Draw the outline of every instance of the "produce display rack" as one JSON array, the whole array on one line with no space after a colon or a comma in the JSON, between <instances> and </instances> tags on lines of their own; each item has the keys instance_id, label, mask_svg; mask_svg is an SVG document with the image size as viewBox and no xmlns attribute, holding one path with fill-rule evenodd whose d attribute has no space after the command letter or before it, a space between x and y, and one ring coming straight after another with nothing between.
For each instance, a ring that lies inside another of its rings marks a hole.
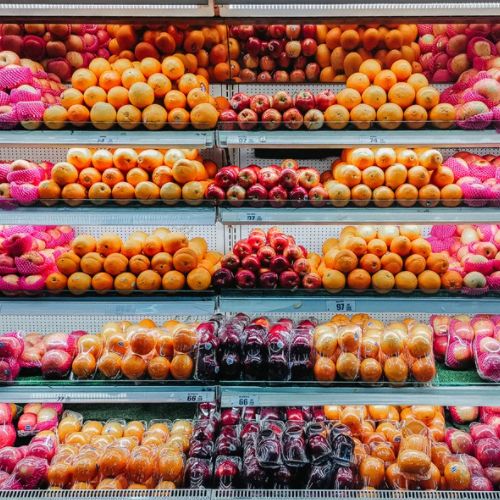
<instances>
[{"instance_id":1,"label":"produce display rack","mask_svg":"<svg viewBox=\"0 0 500 500\"><path fill-rule=\"evenodd\" d=\"M209 318L214 313L230 314L241 311L252 314L330 317L337 313L365 312L388 319L409 315L425 321L432 314L499 314L500 295L470 297L443 293L435 295L391 293L387 295L343 293L334 296L324 291L304 292L229 290L221 292L196 292L113 295L56 296L0 298L0 321L4 327L26 329L35 323L43 333L68 326L75 317L90 329L101 321L149 317ZM435 384L406 386L348 384L227 382L220 383L131 381L127 380L51 381L34 378L21 380L0 386L0 402L58 402L72 404L105 404L216 403L221 407L357 404L407 405L411 404L500 406L500 387L471 376L449 380L448 375L439 368ZM423 207L379 209L375 207L266 208L203 205L97 206L87 203L74 209L61 204L51 207L18 207L0 212L1 225L32 224L67 224L83 230L92 227L93 235L116 227L119 233L159 226L173 226L192 235L204 235L210 247L225 253L254 226L283 225L289 234L319 243L325 235L334 236L343 225L423 224L500 223L499 207ZM270 155L277 150L336 150L357 146L432 147L454 151L465 148L479 152L500 152L500 133L495 130L480 131L423 129L419 130L335 130L306 131L226 130L221 127L213 131L124 131L68 130L0 131L0 149L8 158L29 154L58 162L70 146L113 148L120 147L199 148L207 155L223 155L240 165L258 162L256 152ZM26 2L14 0L0 3L0 10L5 19L153 19L198 19L232 23L272 19L342 19L436 20L490 19L500 17L500 2L423 1L407 3L397 1L325 0L319 2L300 0L172 0L122 0L113 3L108 0ZM166 498L210 500L338 500L499 500L499 492L445 491L194 490L140 491L0 491L0 499L25 500L143 499ZM229 97L240 85L220 85L221 92ZM260 87L240 84L249 93Z\"/></svg>"}]
</instances>

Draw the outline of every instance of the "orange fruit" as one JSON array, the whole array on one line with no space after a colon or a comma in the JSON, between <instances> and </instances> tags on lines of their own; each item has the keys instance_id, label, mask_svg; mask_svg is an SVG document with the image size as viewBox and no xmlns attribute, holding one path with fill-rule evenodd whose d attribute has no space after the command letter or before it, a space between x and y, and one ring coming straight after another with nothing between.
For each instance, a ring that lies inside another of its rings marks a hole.
<instances>
[{"instance_id":1,"label":"orange fruit","mask_svg":"<svg viewBox=\"0 0 500 500\"><path fill-rule=\"evenodd\" d=\"M427 122L427 111L421 106L417 104L409 106L405 109L403 114L404 120L408 128L413 129L417 129L421 128L425 126Z\"/></svg>"},{"instance_id":2,"label":"orange fruit","mask_svg":"<svg viewBox=\"0 0 500 500\"><path fill-rule=\"evenodd\" d=\"M336 130L345 128L349 122L350 117L349 112L347 108L339 104L334 104L326 109L324 113L324 117L326 125L330 128Z\"/></svg>"},{"instance_id":3,"label":"orange fruit","mask_svg":"<svg viewBox=\"0 0 500 500\"><path fill-rule=\"evenodd\" d=\"M387 99L387 95L385 90L381 87L376 85L371 85L365 89L362 94L362 102L372 107L376 110L381 106L386 103Z\"/></svg>"},{"instance_id":4,"label":"orange fruit","mask_svg":"<svg viewBox=\"0 0 500 500\"><path fill-rule=\"evenodd\" d=\"M181 59L175 56L168 56L162 61L161 68L162 72L171 80L178 80L185 72L185 68L184 64Z\"/></svg>"},{"instance_id":5,"label":"orange fruit","mask_svg":"<svg viewBox=\"0 0 500 500\"><path fill-rule=\"evenodd\" d=\"M335 364L333 360L327 357L319 356L316 360L314 366L314 376L316 380L320 381L329 382L335 380L336 370Z\"/></svg>"},{"instance_id":6,"label":"orange fruit","mask_svg":"<svg viewBox=\"0 0 500 500\"><path fill-rule=\"evenodd\" d=\"M429 113L429 117L433 124L436 128L445 129L450 128L454 123L456 112L455 107L448 103L440 103L433 107Z\"/></svg>"},{"instance_id":7,"label":"orange fruit","mask_svg":"<svg viewBox=\"0 0 500 500\"><path fill-rule=\"evenodd\" d=\"M403 357L398 355L390 357L385 361L384 366L384 374L389 381L395 383L402 383L406 381L408 376L408 367Z\"/></svg>"},{"instance_id":8,"label":"orange fruit","mask_svg":"<svg viewBox=\"0 0 500 500\"><path fill-rule=\"evenodd\" d=\"M384 462L380 459L372 456L368 456L362 460L359 469L360 474L364 481L365 485L375 488L379 488L385 478L385 471Z\"/></svg>"},{"instance_id":9,"label":"orange fruit","mask_svg":"<svg viewBox=\"0 0 500 500\"><path fill-rule=\"evenodd\" d=\"M390 69L396 76L399 82L406 82L411 75L413 70L411 64L407 61L403 59L396 61L392 64Z\"/></svg>"},{"instance_id":10,"label":"orange fruit","mask_svg":"<svg viewBox=\"0 0 500 500\"><path fill-rule=\"evenodd\" d=\"M427 87L429 84L428 79L423 74L419 73L414 73L408 78L407 83L411 85L417 93L421 88Z\"/></svg>"},{"instance_id":11,"label":"orange fruit","mask_svg":"<svg viewBox=\"0 0 500 500\"><path fill-rule=\"evenodd\" d=\"M382 70L380 63L375 59L368 59L363 61L359 67L359 72L364 74L368 77L371 82L373 82L377 74L379 74Z\"/></svg>"},{"instance_id":12,"label":"orange fruit","mask_svg":"<svg viewBox=\"0 0 500 500\"><path fill-rule=\"evenodd\" d=\"M396 104L404 109L413 104L416 95L415 91L413 87L407 83L400 82L391 87L388 93L389 102Z\"/></svg>"},{"instance_id":13,"label":"orange fruit","mask_svg":"<svg viewBox=\"0 0 500 500\"><path fill-rule=\"evenodd\" d=\"M88 69L84 68L79 68L72 74L71 81L72 87L82 92L83 92L88 88L97 84L97 77L93 72Z\"/></svg>"},{"instance_id":14,"label":"orange fruit","mask_svg":"<svg viewBox=\"0 0 500 500\"><path fill-rule=\"evenodd\" d=\"M390 70L385 69L377 73L373 81L375 85L380 87L387 92L389 91L391 87L397 83L397 78L395 74Z\"/></svg>"},{"instance_id":15,"label":"orange fruit","mask_svg":"<svg viewBox=\"0 0 500 500\"><path fill-rule=\"evenodd\" d=\"M173 358L170 365L170 370L173 378L177 380L186 380L190 378L193 372L194 364L192 358L188 354L182 353L180 354L176 354Z\"/></svg>"},{"instance_id":16,"label":"orange fruit","mask_svg":"<svg viewBox=\"0 0 500 500\"><path fill-rule=\"evenodd\" d=\"M419 288L422 292L431 294L432 293L436 293L440 290L441 286L441 279L438 273L431 270L426 270L418 275L418 284Z\"/></svg>"},{"instance_id":17,"label":"orange fruit","mask_svg":"<svg viewBox=\"0 0 500 500\"><path fill-rule=\"evenodd\" d=\"M356 106L360 104L362 100L360 93L356 90L352 88L346 88L342 90L337 94L337 104L344 107L348 110L352 110Z\"/></svg>"},{"instance_id":18,"label":"orange fruit","mask_svg":"<svg viewBox=\"0 0 500 500\"><path fill-rule=\"evenodd\" d=\"M451 461L445 466L444 471L444 477L447 483L450 490L465 490L469 489L470 482L471 478L469 470L466 464L460 461Z\"/></svg>"},{"instance_id":19,"label":"orange fruit","mask_svg":"<svg viewBox=\"0 0 500 500\"><path fill-rule=\"evenodd\" d=\"M370 81L367 75L363 73L358 72L350 75L346 82L346 87L353 89L359 92L359 93L363 93L364 90L370 86Z\"/></svg>"}]
</instances>

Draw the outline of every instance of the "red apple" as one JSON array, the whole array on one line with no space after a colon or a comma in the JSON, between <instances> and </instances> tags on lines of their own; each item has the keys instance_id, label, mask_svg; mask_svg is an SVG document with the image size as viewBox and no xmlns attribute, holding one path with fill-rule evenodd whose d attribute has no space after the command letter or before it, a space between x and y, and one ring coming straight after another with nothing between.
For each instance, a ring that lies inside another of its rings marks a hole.
<instances>
[{"instance_id":1,"label":"red apple","mask_svg":"<svg viewBox=\"0 0 500 500\"><path fill-rule=\"evenodd\" d=\"M304 124L308 130L318 130L322 128L324 124L324 115L320 110L316 109L311 109L305 113L304 118Z\"/></svg>"},{"instance_id":2,"label":"red apple","mask_svg":"<svg viewBox=\"0 0 500 500\"><path fill-rule=\"evenodd\" d=\"M272 72L276 67L276 63L274 59L270 56L266 55L261 57L259 63L260 67L263 71Z\"/></svg>"},{"instance_id":3,"label":"red apple","mask_svg":"<svg viewBox=\"0 0 500 500\"><path fill-rule=\"evenodd\" d=\"M223 122L224 124L220 126L224 130L233 130L238 120L238 116L236 112L232 109L228 109L221 112L219 116L219 122Z\"/></svg>"},{"instance_id":4,"label":"red apple","mask_svg":"<svg viewBox=\"0 0 500 500\"><path fill-rule=\"evenodd\" d=\"M288 195L286 189L281 185L277 185L270 190L269 195L270 204L272 207L279 208L285 206L287 201Z\"/></svg>"},{"instance_id":5,"label":"red apple","mask_svg":"<svg viewBox=\"0 0 500 500\"><path fill-rule=\"evenodd\" d=\"M262 288L271 289L272 289L276 288L279 279L277 273L270 271L265 271L259 275L259 283Z\"/></svg>"},{"instance_id":6,"label":"red apple","mask_svg":"<svg viewBox=\"0 0 500 500\"><path fill-rule=\"evenodd\" d=\"M293 270L301 277L302 277L311 271L311 266L309 262L306 258L303 257L296 260L293 265Z\"/></svg>"},{"instance_id":7,"label":"red apple","mask_svg":"<svg viewBox=\"0 0 500 500\"><path fill-rule=\"evenodd\" d=\"M265 111L271 107L271 100L269 96L264 94L258 94L250 97L250 107L256 114L261 114Z\"/></svg>"},{"instance_id":8,"label":"red apple","mask_svg":"<svg viewBox=\"0 0 500 500\"><path fill-rule=\"evenodd\" d=\"M317 34L317 28L316 24L305 24L303 25L302 26L302 34L304 38L311 38L315 39Z\"/></svg>"},{"instance_id":9,"label":"red apple","mask_svg":"<svg viewBox=\"0 0 500 500\"><path fill-rule=\"evenodd\" d=\"M234 111L239 112L250 106L250 97L247 95L241 92L235 94L231 97L229 101L230 105Z\"/></svg>"},{"instance_id":10,"label":"red apple","mask_svg":"<svg viewBox=\"0 0 500 500\"><path fill-rule=\"evenodd\" d=\"M296 170L290 168L286 168L281 171L279 182L285 189L290 190L297 186L298 180L298 176Z\"/></svg>"},{"instance_id":11,"label":"red apple","mask_svg":"<svg viewBox=\"0 0 500 500\"><path fill-rule=\"evenodd\" d=\"M284 249L283 253L284 257L292 264L299 259L303 258L304 256L300 247L292 243L291 243Z\"/></svg>"},{"instance_id":12,"label":"red apple","mask_svg":"<svg viewBox=\"0 0 500 500\"><path fill-rule=\"evenodd\" d=\"M252 206L256 207L260 207L264 206L268 197L268 193L265 187L258 183L251 186L247 191L247 198Z\"/></svg>"},{"instance_id":13,"label":"red apple","mask_svg":"<svg viewBox=\"0 0 500 500\"><path fill-rule=\"evenodd\" d=\"M312 168L305 168L299 170L298 179L299 186L303 187L304 189L309 190L320 184L320 174L316 169Z\"/></svg>"},{"instance_id":14,"label":"red apple","mask_svg":"<svg viewBox=\"0 0 500 500\"><path fill-rule=\"evenodd\" d=\"M305 74L307 81L312 82L317 82L319 79L321 68L317 63L313 62L306 64L305 70Z\"/></svg>"},{"instance_id":15,"label":"red apple","mask_svg":"<svg viewBox=\"0 0 500 500\"><path fill-rule=\"evenodd\" d=\"M248 68L244 68L240 71L239 77L240 77L242 82L255 82L257 79L257 75L255 72Z\"/></svg>"},{"instance_id":16,"label":"red apple","mask_svg":"<svg viewBox=\"0 0 500 500\"><path fill-rule=\"evenodd\" d=\"M256 56L260 53L262 44L260 39L254 36L248 38L246 45L245 46L245 47L249 54Z\"/></svg>"},{"instance_id":17,"label":"red apple","mask_svg":"<svg viewBox=\"0 0 500 500\"><path fill-rule=\"evenodd\" d=\"M267 47L267 51L269 55L275 59L278 59L285 49L285 44L284 40L273 39L268 42Z\"/></svg>"},{"instance_id":18,"label":"red apple","mask_svg":"<svg viewBox=\"0 0 500 500\"><path fill-rule=\"evenodd\" d=\"M235 279L236 285L240 288L254 288L256 284L256 278L255 274L251 271L246 269L241 269L235 274Z\"/></svg>"},{"instance_id":19,"label":"red apple","mask_svg":"<svg viewBox=\"0 0 500 500\"><path fill-rule=\"evenodd\" d=\"M279 274L290 268L290 264L286 258L282 255L277 255L271 259L270 267L271 271L275 272Z\"/></svg>"},{"instance_id":20,"label":"red apple","mask_svg":"<svg viewBox=\"0 0 500 500\"><path fill-rule=\"evenodd\" d=\"M291 82L300 83L305 82L306 76L305 78L305 73L303 70L297 69L290 73L290 80Z\"/></svg>"},{"instance_id":21,"label":"red apple","mask_svg":"<svg viewBox=\"0 0 500 500\"><path fill-rule=\"evenodd\" d=\"M280 165L282 169L287 169L298 170L299 168L299 164L297 160L288 158L289 159L286 159L282 160L281 165Z\"/></svg>"},{"instance_id":22,"label":"red apple","mask_svg":"<svg viewBox=\"0 0 500 500\"><path fill-rule=\"evenodd\" d=\"M252 37L254 36L254 26L252 25L240 25L239 27L238 34L238 38L243 41L248 40Z\"/></svg>"},{"instance_id":23,"label":"red apple","mask_svg":"<svg viewBox=\"0 0 500 500\"><path fill-rule=\"evenodd\" d=\"M265 233L258 231L252 231L249 236L248 235L247 241L250 245L253 251L253 252L257 252L262 246L265 246L266 242L266 238Z\"/></svg>"},{"instance_id":24,"label":"red apple","mask_svg":"<svg viewBox=\"0 0 500 500\"><path fill-rule=\"evenodd\" d=\"M297 208L305 206L308 195L308 191L304 188L301 186L297 186L289 193L289 197L292 202L293 203L291 203L293 207Z\"/></svg>"},{"instance_id":25,"label":"red apple","mask_svg":"<svg viewBox=\"0 0 500 500\"><path fill-rule=\"evenodd\" d=\"M298 24L294 24L292 25L287 25L285 30L286 34L286 37L290 40L295 40L299 39L301 31L301 26Z\"/></svg>"},{"instance_id":26,"label":"red apple","mask_svg":"<svg viewBox=\"0 0 500 500\"><path fill-rule=\"evenodd\" d=\"M299 41L293 40L288 42L287 42L285 46L285 51L288 57L292 59L294 59L298 58L301 54L301 45Z\"/></svg>"},{"instance_id":27,"label":"red apple","mask_svg":"<svg viewBox=\"0 0 500 500\"><path fill-rule=\"evenodd\" d=\"M311 188L308 194L311 206L318 207L325 206L329 197L328 193L322 185L318 185L312 188Z\"/></svg>"},{"instance_id":28,"label":"red apple","mask_svg":"<svg viewBox=\"0 0 500 500\"><path fill-rule=\"evenodd\" d=\"M266 190L270 190L278 184L280 175L278 171L274 168L270 167L265 167L260 170L258 178L258 182L264 186Z\"/></svg>"},{"instance_id":29,"label":"red apple","mask_svg":"<svg viewBox=\"0 0 500 500\"><path fill-rule=\"evenodd\" d=\"M276 256L276 252L275 252L274 248L269 245L264 245L259 248L257 252L257 257L258 257L262 267L269 267L273 258Z\"/></svg>"},{"instance_id":30,"label":"red apple","mask_svg":"<svg viewBox=\"0 0 500 500\"><path fill-rule=\"evenodd\" d=\"M240 240L234 245L233 250L234 254L241 260L242 259L246 256L252 254L252 249L249 243L245 240Z\"/></svg>"},{"instance_id":31,"label":"red apple","mask_svg":"<svg viewBox=\"0 0 500 500\"><path fill-rule=\"evenodd\" d=\"M300 284L300 278L296 272L291 270L286 270L280 274L279 279L279 283L282 288L291 289L297 288Z\"/></svg>"},{"instance_id":32,"label":"red apple","mask_svg":"<svg viewBox=\"0 0 500 500\"><path fill-rule=\"evenodd\" d=\"M268 33L269 37L273 38L280 39L284 37L286 32L286 27L283 25L277 24L273 24L268 27Z\"/></svg>"},{"instance_id":33,"label":"red apple","mask_svg":"<svg viewBox=\"0 0 500 500\"><path fill-rule=\"evenodd\" d=\"M289 67L291 61L286 52L281 52L279 55L278 59L278 63L279 67L286 69Z\"/></svg>"},{"instance_id":34,"label":"red apple","mask_svg":"<svg viewBox=\"0 0 500 500\"><path fill-rule=\"evenodd\" d=\"M289 75L286 71L280 70L277 71L276 70L273 76L273 80L276 82L280 82L282 83L284 82L288 82L290 79Z\"/></svg>"},{"instance_id":35,"label":"red apple","mask_svg":"<svg viewBox=\"0 0 500 500\"><path fill-rule=\"evenodd\" d=\"M325 111L328 107L336 103L336 97L332 90L327 89L318 93L315 98L316 103L316 107L321 111Z\"/></svg>"},{"instance_id":36,"label":"red apple","mask_svg":"<svg viewBox=\"0 0 500 500\"><path fill-rule=\"evenodd\" d=\"M240 185L233 185L228 189L226 193L226 197L230 205L236 207L241 207L246 199L246 190Z\"/></svg>"},{"instance_id":37,"label":"red apple","mask_svg":"<svg viewBox=\"0 0 500 500\"><path fill-rule=\"evenodd\" d=\"M258 182L258 176L256 172L253 168L246 167L240 170L238 174L238 184L244 188L247 189Z\"/></svg>"},{"instance_id":38,"label":"red apple","mask_svg":"<svg viewBox=\"0 0 500 500\"><path fill-rule=\"evenodd\" d=\"M286 235L285 235L281 233L272 234L269 238L270 245L273 247L277 254L282 254L287 246L289 245L289 241Z\"/></svg>"},{"instance_id":39,"label":"red apple","mask_svg":"<svg viewBox=\"0 0 500 500\"><path fill-rule=\"evenodd\" d=\"M214 181L216 185L226 191L231 186L237 183L238 175L235 169L228 167L224 167L218 171L215 176Z\"/></svg>"},{"instance_id":40,"label":"red apple","mask_svg":"<svg viewBox=\"0 0 500 500\"><path fill-rule=\"evenodd\" d=\"M322 280L320 275L316 273L307 273L302 279L302 283L305 289L318 289L322 287Z\"/></svg>"},{"instance_id":41,"label":"red apple","mask_svg":"<svg viewBox=\"0 0 500 500\"><path fill-rule=\"evenodd\" d=\"M303 116L297 108L289 108L283 115L283 121L285 125L288 129L295 130L300 129L303 123Z\"/></svg>"},{"instance_id":42,"label":"red apple","mask_svg":"<svg viewBox=\"0 0 500 500\"><path fill-rule=\"evenodd\" d=\"M307 57L309 57L315 55L317 50L317 41L312 38L306 38L301 41L301 46L302 54Z\"/></svg>"},{"instance_id":43,"label":"red apple","mask_svg":"<svg viewBox=\"0 0 500 500\"><path fill-rule=\"evenodd\" d=\"M260 83L268 83L272 82L273 79L271 74L267 71L263 71L257 75L257 79L256 81Z\"/></svg>"},{"instance_id":44,"label":"red apple","mask_svg":"<svg viewBox=\"0 0 500 500\"><path fill-rule=\"evenodd\" d=\"M260 262L257 256L252 254L247 256L242 259L241 264L243 268L243 269L247 269L253 272L253 273L257 273L259 270L260 266Z\"/></svg>"},{"instance_id":45,"label":"red apple","mask_svg":"<svg viewBox=\"0 0 500 500\"><path fill-rule=\"evenodd\" d=\"M315 99L313 94L309 91L301 91L295 96L294 101L294 106L300 111L304 113L314 108L315 106Z\"/></svg>"},{"instance_id":46,"label":"red apple","mask_svg":"<svg viewBox=\"0 0 500 500\"><path fill-rule=\"evenodd\" d=\"M258 116L256 112L251 109L247 108L243 110L238 114L238 123L241 130L251 130L257 126L258 120Z\"/></svg>"},{"instance_id":47,"label":"red apple","mask_svg":"<svg viewBox=\"0 0 500 500\"><path fill-rule=\"evenodd\" d=\"M283 90L279 90L281 91L276 92L272 99L272 104L275 109L281 112L283 112L292 107L293 103L292 98L288 92Z\"/></svg>"},{"instance_id":48,"label":"red apple","mask_svg":"<svg viewBox=\"0 0 500 500\"><path fill-rule=\"evenodd\" d=\"M206 192L206 198L212 200L224 200L225 198L225 191L219 186L214 183L214 184L209 185Z\"/></svg>"},{"instance_id":49,"label":"red apple","mask_svg":"<svg viewBox=\"0 0 500 500\"><path fill-rule=\"evenodd\" d=\"M281 113L277 110L273 108L269 108L263 113L261 118L263 123L263 127L267 130L275 130L279 128L281 124L282 118Z\"/></svg>"},{"instance_id":50,"label":"red apple","mask_svg":"<svg viewBox=\"0 0 500 500\"><path fill-rule=\"evenodd\" d=\"M259 63L260 61L258 55L246 54L243 57L243 64L245 68L253 69L257 69L259 67Z\"/></svg>"}]
</instances>

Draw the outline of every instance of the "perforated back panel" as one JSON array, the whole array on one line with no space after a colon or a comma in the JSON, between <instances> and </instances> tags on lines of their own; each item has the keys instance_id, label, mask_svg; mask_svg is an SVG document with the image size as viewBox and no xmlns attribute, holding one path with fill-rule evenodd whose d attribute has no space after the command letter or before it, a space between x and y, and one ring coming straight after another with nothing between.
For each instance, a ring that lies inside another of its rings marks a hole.
<instances>
[{"instance_id":1,"label":"perforated back panel","mask_svg":"<svg viewBox=\"0 0 500 500\"><path fill-rule=\"evenodd\" d=\"M286 234L294 237L297 244L302 245L309 251L321 254L322 243L329 238L338 238L342 230L342 226L314 225L307 226L289 225L279 225L280 229ZM240 238L246 238L252 230L253 226L240 226ZM432 226L419 226L423 236L427 236ZM273 226L269 225L259 225L260 228L267 232Z\"/></svg>"}]
</instances>

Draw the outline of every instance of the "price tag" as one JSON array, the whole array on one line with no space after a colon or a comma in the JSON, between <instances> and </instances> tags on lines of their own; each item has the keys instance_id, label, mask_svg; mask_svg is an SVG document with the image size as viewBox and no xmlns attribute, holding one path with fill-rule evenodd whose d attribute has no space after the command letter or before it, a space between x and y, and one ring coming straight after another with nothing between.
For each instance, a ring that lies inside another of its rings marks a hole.
<instances>
[{"instance_id":1,"label":"price tag","mask_svg":"<svg viewBox=\"0 0 500 500\"><path fill-rule=\"evenodd\" d=\"M186 393L185 398L185 402L190 403L197 403L210 402L214 400L214 396L213 392L207 391L203 391L199 392L190 392Z\"/></svg>"},{"instance_id":2,"label":"price tag","mask_svg":"<svg viewBox=\"0 0 500 500\"><path fill-rule=\"evenodd\" d=\"M326 303L328 312L345 313L356 312L356 304L354 300L327 300Z\"/></svg>"},{"instance_id":3,"label":"price tag","mask_svg":"<svg viewBox=\"0 0 500 500\"><path fill-rule=\"evenodd\" d=\"M258 222L263 220L261 215L256 214L258 213L252 212L245 212L240 215L240 221L245 222Z\"/></svg>"},{"instance_id":4,"label":"price tag","mask_svg":"<svg viewBox=\"0 0 500 500\"><path fill-rule=\"evenodd\" d=\"M113 139L111 136L101 135L102 136L98 136L97 141L98 144L113 144Z\"/></svg>"},{"instance_id":5,"label":"price tag","mask_svg":"<svg viewBox=\"0 0 500 500\"><path fill-rule=\"evenodd\" d=\"M258 395L246 394L238 395L231 398L231 405L234 407L260 406L260 399Z\"/></svg>"},{"instance_id":6,"label":"price tag","mask_svg":"<svg viewBox=\"0 0 500 500\"><path fill-rule=\"evenodd\" d=\"M386 142L385 138L374 135L369 135L366 141L369 144L386 144Z\"/></svg>"}]
</instances>

